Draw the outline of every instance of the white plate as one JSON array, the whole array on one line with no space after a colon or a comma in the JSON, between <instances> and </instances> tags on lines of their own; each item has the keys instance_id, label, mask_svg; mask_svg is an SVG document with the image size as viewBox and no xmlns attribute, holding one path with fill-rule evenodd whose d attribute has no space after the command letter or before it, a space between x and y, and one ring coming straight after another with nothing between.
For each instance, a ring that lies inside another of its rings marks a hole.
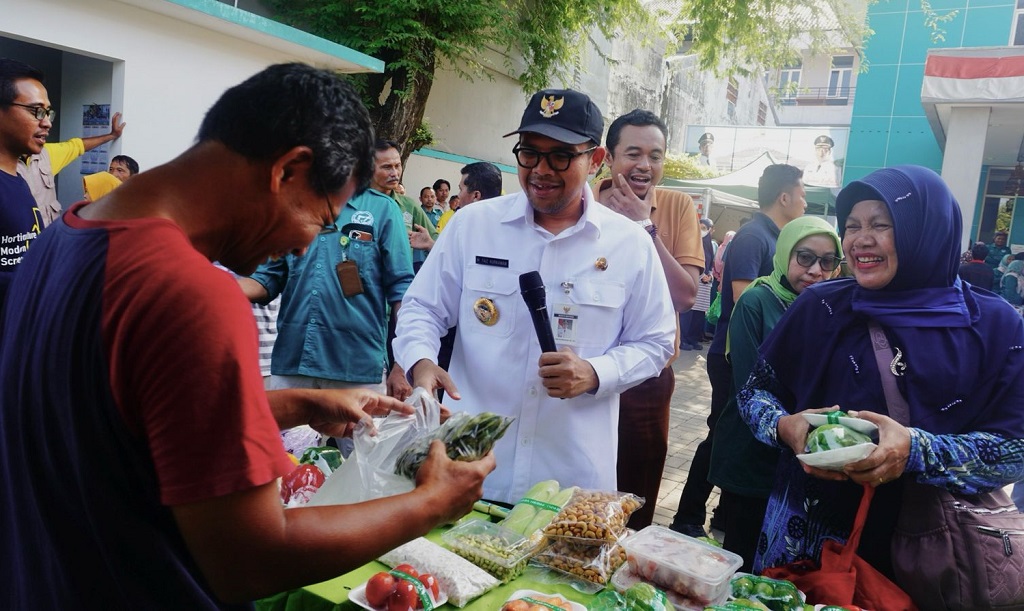
<instances>
[{"instance_id":1,"label":"white plate","mask_svg":"<svg viewBox=\"0 0 1024 611\"><path fill-rule=\"evenodd\" d=\"M862 434L869 435L878 431L878 427L873 423L859 418L839 417L837 422ZM816 427L828 424L828 418L826 414L810 414L804 413L803 415L812 427Z\"/></svg>"},{"instance_id":2,"label":"white plate","mask_svg":"<svg viewBox=\"0 0 1024 611\"><path fill-rule=\"evenodd\" d=\"M847 464L858 461L868 456L878 446L873 443L864 443L851 446L813 453L798 454L797 458L805 464L822 469L839 471Z\"/></svg>"},{"instance_id":3,"label":"white plate","mask_svg":"<svg viewBox=\"0 0 1024 611\"><path fill-rule=\"evenodd\" d=\"M382 609L376 609L370 605L366 598L365 593L366 583L365 583L350 591L348 599L361 607L369 611L382 611ZM445 604L448 599L447 595L443 590L439 590L438 600L434 604L435 609Z\"/></svg>"},{"instance_id":4,"label":"white plate","mask_svg":"<svg viewBox=\"0 0 1024 611\"><path fill-rule=\"evenodd\" d=\"M526 597L536 598L537 596L552 597L558 597L568 603L572 611L587 611L586 607L567 598L562 594L552 594L544 593L532 590L524 590L515 591L505 602L506 603Z\"/></svg>"}]
</instances>

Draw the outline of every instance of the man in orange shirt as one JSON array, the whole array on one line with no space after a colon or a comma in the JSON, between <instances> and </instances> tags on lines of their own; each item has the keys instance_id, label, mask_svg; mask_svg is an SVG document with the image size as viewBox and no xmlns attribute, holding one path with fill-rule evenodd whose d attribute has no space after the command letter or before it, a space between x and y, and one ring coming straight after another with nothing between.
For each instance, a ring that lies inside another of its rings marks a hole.
<instances>
[{"instance_id":1,"label":"man in orange shirt","mask_svg":"<svg viewBox=\"0 0 1024 611\"><path fill-rule=\"evenodd\" d=\"M668 128L653 112L638 109L617 118L609 127L605 146L612 177L600 182L595 190L598 201L643 226L651 235L665 272L674 309L678 312L688 311L695 301L700 274L704 267L704 255L700 232L692 198L684 193L655 187L662 178ZM618 489L645 497L645 506L632 515L629 526L641 529L652 521L667 451L670 402L675 380L671 359L660 374L623 393L620 399L618 473Z\"/></svg>"}]
</instances>

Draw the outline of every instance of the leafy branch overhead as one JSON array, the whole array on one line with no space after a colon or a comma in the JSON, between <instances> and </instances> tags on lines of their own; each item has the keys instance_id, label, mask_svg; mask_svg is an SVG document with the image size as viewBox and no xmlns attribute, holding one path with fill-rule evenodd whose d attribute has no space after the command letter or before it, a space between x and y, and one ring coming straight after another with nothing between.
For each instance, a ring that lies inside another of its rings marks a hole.
<instances>
[{"instance_id":1,"label":"leafy branch overhead","mask_svg":"<svg viewBox=\"0 0 1024 611\"><path fill-rule=\"evenodd\" d=\"M356 75L352 80L360 88L380 136L406 144L420 125L436 69L443 65L468 78L488 77L488 70L503 72L518 80L526 92L568 80L579 71L591 31L613 36L618 27L643 31L649 21L639 0L397 0L269 0L279 20L385 61L385 73ZM488 63L495 56L504 58L499 66Z\"/></svg>"}]
</instances>

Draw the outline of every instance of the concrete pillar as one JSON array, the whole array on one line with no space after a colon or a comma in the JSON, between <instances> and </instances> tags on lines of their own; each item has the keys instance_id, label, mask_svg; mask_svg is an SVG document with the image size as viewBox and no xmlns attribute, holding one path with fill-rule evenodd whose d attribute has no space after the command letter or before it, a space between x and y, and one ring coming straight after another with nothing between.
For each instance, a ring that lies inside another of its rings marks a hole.
<instances>
[{"instance_id":1,"label":"concrete pillar","mask_svg":"<svg viewBox=\"0 0 1024 611\"><path fill-rule=\"evenodd\" d=\"M974 240L970 234L977 206L977 197L989 117L992 109L988 106L956 106L951 109L946 136L941 175L949 187L960 205L963 217L963 233L960 244L964 247Z\"/></svg>"}]
</instances>

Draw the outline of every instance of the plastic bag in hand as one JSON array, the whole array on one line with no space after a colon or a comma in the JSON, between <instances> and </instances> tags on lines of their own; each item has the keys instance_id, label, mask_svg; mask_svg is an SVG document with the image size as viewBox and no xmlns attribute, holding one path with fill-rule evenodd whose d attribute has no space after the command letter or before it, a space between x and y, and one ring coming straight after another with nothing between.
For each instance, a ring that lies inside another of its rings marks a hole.
<instances>
[{"instance_id":1,"label":"plastic bag in hand","mask_svg":"<svg viewBox=\"0 0 1024 611\"><path fill-rule=\"evenodd\" d=\"M405 402L415 407L414 414L408 415L392 413L382 419L374 419L378 434L372 437L365 426L359 424L353 432L354 451L324 483L308 505L350 504L407 492L414 488L414 482L400 475L395 475L395 464L398 457L414 441L427 435L440 426L440 406L433 394L419 386Z\"/></svg>"}]
</instances>

